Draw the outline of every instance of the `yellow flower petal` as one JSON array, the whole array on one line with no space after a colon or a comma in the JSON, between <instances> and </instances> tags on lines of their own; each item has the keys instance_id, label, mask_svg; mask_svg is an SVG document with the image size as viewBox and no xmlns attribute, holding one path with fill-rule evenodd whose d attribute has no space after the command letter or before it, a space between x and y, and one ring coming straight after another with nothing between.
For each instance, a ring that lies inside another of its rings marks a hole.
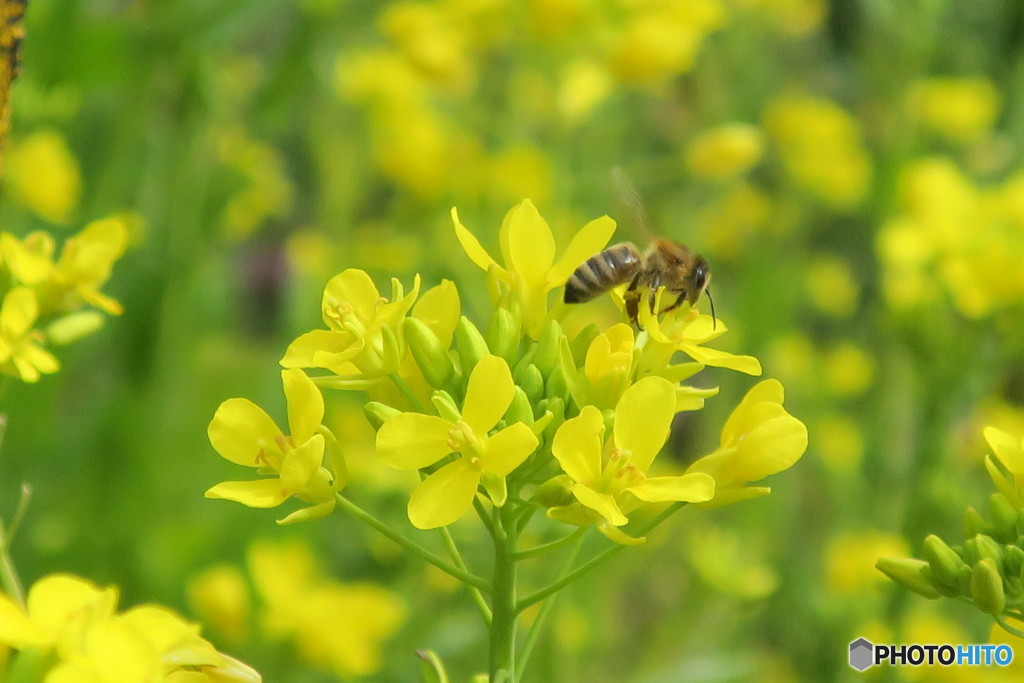
<instances>
[{"instance_id":1,"label":"yellow flower petal","mask_svg":"<svg viewBox=\"0 0 1024 683\"><path fill-rule=\"evenodd\" d=\"M484 436L502 418L514 398L515 387L510 370L505 360L497 356L489 355L480 360L470 375L462 413L464 421L472 428L478 437Z\"/></svg>"},{"instance_id":2,"label":"yellow flower petal","mask_svg":"<svg viewBox=\"0 0 1024 683\"><path fill-rule=\"evenodd\" d=\"M293 441L298 444L306 442L316 431L322 423L324 412L324 404L322 394L316 385L305 373L298 369L285 369L281 374L287 405L289 427Z\"/></svg>"},{"instance_id":3,"label":"yellow flower petal","mask_svg":"<svg viewBox=\"0 0 1024 683\"><path fill-rule=\"evenodd\" d=\"M554 260L555 244L550 228L531 201L527 199L512 210L507 226L508 266L517 273L524 283L526 290L546 286L548 273Z\"/></svg>"},{"instance_id":4,"label":"yellow flower petal","mask_svg":"<svg viewBox=\"0 0 1024 683\"><path fill-rule=\"evenodd\" d=\"M0 595L0 644L17 649L21 649L29 647L40 647L51 643L51 637L32 622L26 614L5 595Z\"/></svg>"},{"instance_id":5,"label":"yellow flower petal","mask_svg":"<svg viewBox=\"0 0 1024 683\"><path fill-rule=\"evenodd\" d=\"M637 538L630 536L603 519L596 524L598 531L614 542L621 545L632 546L642 545L646 540L646 536Z\"/></svg>"},{"instance_id":6,"label":"yellow flower petal","mask_svg":"<svg viewBox=\"0 0 1024 683\"><path fill-rule=\"evenodd\" d=\"M724 426L722 432L722 445L733 442L741 435L755 426L748 417L751 407L756 404L764 402L769 403L782 404L784 400L784 390L782 384L776 380L770 379L760 382L751 388L731 414Z\"/></svg>"},{"instance_id":7,"label":"yellow flower petal","mask_svg":"<svg viewBox=\"0 0 1024 683\"><path fill-rule=\"evenodd\" d=\"M234 463L250 467L258 467L263 464L257 460L260 452L263 448L276 448L276 440L283 434L273 420L257 405L247 399L235 398L222 402L208 428L208 437L215 450L224 458Z\"/></svg>"},{"instance_id":8,"label":"yellow flower petal","mask_svg":"<svg viewBox=\"0 0 1024 683\"><path fill-rule=\"evenodd\" d=\"M440 284L425 292L412 310L412 316L424 322L438 338L444 348L448 348L451 344L453 334L460 317L461 310L459 294L455 285L452 281L445 279Z\"/></svg>"},{"instance_id":9,"label":"yellow flower petal","mask_svg":"<svg viewBox=\"0 0 1024 683\"><path fill-rule=\"evenodd\" d=\"M365 271L353 268L345 270L332 278L326 286L323 294L322 305L325 324L335 329L336 320L332 314L340 304L345 304L352 309L358 319L364 322L372 320L375 316L378 305L381 301L381 296L372 279Z\"/></svg>"},{"instance_id":10,"label":"yellow flower petal","mask_svg":"<svg viewBox=\"0 0 1024 683\"><path fill-rule=\"evenodd\" d=\"M16 279L25 285L32 285L40 283L49 276L53 268L53 264L51 260L52 246L52 238L49 238L50 253L44 248L40 250L31 248L25 243L10 234L5 232L0 234L0 251L7 266Z\"/></svg>"},{"instance_id":11,"label":"yellow flower petal","mask_svg":"<svg viewBox=\"0 0 1024 683\"><path fill-rule=\"evenodd\" d=\"M624 489L641 500L648 502L667 502L674 501L698 503L710 500L714 497L715 487L714 479L706 474L694 473L680 476L669 476L649 478L642 484Z\"/></svg>"},{"instance_id":12,"label":"yellow flower petal","mask_svg":"<svg viewBox=\"0 0 1024 683\"><path fill-rule=\"evenodd\" d=\"M771 487L751 487L733 488L717 488L715 497L710 501L698 504L703 509L711 509L752 499L765 496L771 493Z\"/></svg>"},{"instance_id":13,"label":"yellow flower petal","mask_svg":"<svg viewBox=\"0 0 1024 683\"><path fill-rule=\"evenodd\" d=\"M462 224L458 216L457 210L454 206L451 210L451 216L456 236L467 255L473 263L483 270L488 271L492 266L496 268L501 269L498 265L482 246L475 236Z\"/></svg>"},{"instance_id":14,"label":"yellow flower petal","mask_svg":"<svg viewBox=\"0 0 1024 683\"><path fill-rule=\"evenodd\" d=\"M397 469L414 470L431 465L453 451L449 435L455 426L439 417L414 413L401 413L390 418L383 424L377 434L376 441L377 453L386 464Z\"/></svg>"},{"instance_id":15,"label":"yellow flower petal","mask_svg":"<svg viewBox=\"0 0 1024 683\"><path fill-rule=\"evenodd\" d=\"M1014 475L1024 475L1024 451L1022 451L1020 439L1016 439L1006 432L990 426L985 428L984 436L994 454L1005 467Z\"/></svg>"},{"instance_id":16,"label":"yellow flower petal","mask_svg":"<svg viewBox=\"0 0 1024 683\"><path fill-rule=\"evenodd\" d=\"M628 518L623 514L612 495L598 492L586 485L578 483L573 488L573 494L580 503L597 513L611 524L615 526L623 526L628 522Z\"/></svg>"},{"instance_id":17,"label":"yellow flower petal","mask_svg":"<svg viewBox=\"0 0 1024 683\"><path fill-rule=\"evenodd\" d=\"M269 508L278 506L286 500L291 494L284 489L278 478L249 481L232 481L220 483L205 492L205 498L230 500L254 508Z\"/></svg>"},{"instance_id":18,"label":"yellow flower petal","mask_svg":"<svg viewBox=\"0 0 1024 683\"><path fill-rule=\"evenodd\" d=\"M602 251L608 243L616 228L616 222L607 216L603 216L589 222L578 232L574 235L565 251L549 271L547 281L548 287L555 287L564 285L575 269L592 256Z\"/></svg>"},{"instance_id":19,"label":"yellow flower petal","mask_svg":"<svg viewBox=\"0 0 1024 683\"><path fill-rule=\"evenodd\" d=\"M280 360L280 365L285 368L323 368L334 370L362 352L365 344L346 331L314 330L301 335L289 344L284 357Z\"/></svg>"},{"instance_id":20,"label":"yellow flower petal","mask_svg":"<svg viewBox=\"0 0 1024 683\"><path fill-rule=\"evenodd\" d=\"M298 493L305 490L310 479L321 467L324 455L325 441L323 435L317 434L286 454L279 473L281 485L284 489L293 493Z\"/></svg>"},{"instance_id":21,"label":"yellow flower petal","mask_svg":"<svg viewBox=\"0 0 1024 683\"><path fill-rule=\"evenodd\" d=\"M77 577L65 574L51 574L37 581L30 589L26 600L28 612L34 624L52 637L56 637L73 626L82 627L87 620L96 619L104 619L114 614L118 598L117 590L113 588L102 589L90 582Z\"/></svg>"},{"instance_id":22,"label":"yellow flower petal","mask_svg":"<svg viewBox=\"0 0 1024 683\"><path fill-rule=\"evenodd\" d=\"M333 497L322 503L297 510L291 513L284 518L276 521L280 525L285 525L320 519L330 514L334 509L336 505L336 499Z\"/></svg>"},{"instance_id":23,"label":"yellow flower petal","mask_svg":"<svg viewBox=\"0 0 1024 683\"><path fill-rule=\"evenodd\" d=\"M0 334L9 339L21 337L31 329L38 315L38 304L35 295L31 289L24 287L19 287L11 290L7 293L0 308Z\"/></svg>"},{"instance_id":24,"label":"yellow flower petal","mask_svg":"<svg viewBox=\"0 0 1024 683\"><path fill-rule=\"evenodd\" d=\"M565 421L557 430L551 446L552 453L558 461L563 470L576 482L592 482L601 474L601 455L604 421L601 412L593 406L585 406L578 416Z\"/></svg>"},{"instance_id":25,"label":"yellow flower petal","mask_svg":"<svg viewBox=\"0 0 1024 683\"><path fill-rule=\"evenodd\" d=\"M687 343L681 343L678 348L695 360L709 366L727 368L755 376L762 375L762 369L759 361L755 357L743 355L736 355L723 351Z\"/></svg>"},{"instance_id":26,"label":"yellow flower petal","mask_svg":"<svg viewBox=\"0 0 1024 683\"><path fill-rule=\"evenodd\" d=\"M738 445L735 468L742 482L756 481L789 468L799 460L806 450L808 442L807 429L801 421L789 414L763 423L747 434Z\"/></svg>"},{"instance_id":27,"label":"yellow flower petal","mask_svg":"<svg viewBox=\"0 0 1024 683\"><path fill-rule=\"evenodd\" d=\"M720 320L716 320L709 315L702 314L698 316L682 330L681 337L682 341L691 342L695 344L703 344L713 340L723 335L728 329L726 325Z\"/></svg>"},{"instance_id":28,"label":"yellow flower petal","mask_svg":"<svg viewBox=\"0 0 1024 683\"><path fill-rule=\"evenodd\" d=\"M671 383L659 377L647 377L634 384L625 391L617 406L614 427L615 444L618 449L631 451L632 455L631 462L642 471L646 471L668 438L672 420L676 412L675 391Z\"/></svg>"},{"instance_id":29,"label":"yellow flower petal","mask_svg":"<svg viewBox=\"0 0 1024 683\"><path fill-rule=\"evenodd\" d=\"M412 494L408 508L408 512L411 523L416 527L422 529L430 529L449 525L456 521L470 509L480 478L480 471L469 464L468 458L462 458L443 467L423 481Z\"/></svg>"},{"instance_id":30,"label":"yellow flower petal","mask_svg":"<svg viewBox=\"0 0 1024 683\"><path fill-rule=\"evenodd\" d=\"M532 429L525 424L520 422L507 427L489 438L486 443L485 457L481 460L483 471L502 477L506 476L518 467L536 448L539 442Z\"/></svg>"}]
</instances>

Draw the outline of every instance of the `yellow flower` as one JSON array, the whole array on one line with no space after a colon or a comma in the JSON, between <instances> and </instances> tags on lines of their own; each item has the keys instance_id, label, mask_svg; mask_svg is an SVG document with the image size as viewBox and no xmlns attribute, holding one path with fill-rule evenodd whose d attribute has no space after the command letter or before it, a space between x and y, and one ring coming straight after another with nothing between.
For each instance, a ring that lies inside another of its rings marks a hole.
<instances>
[{"instance_id":1,"label":"yellow flower","mask_svg":"<svg viewBox=\"0 0 1024 683\"><path fill-rule=\"evenodd\" d=\"M504 266L499 265L484 249L478 240L460 221L457 211L454 207L451 214L457 238L472 262L485 271L492 272L509 290L520 307L525 332L533 339L538 339L549 317L547 298L550 290L563 286L573 271L589 257L603 250L615 229L615 222L606 216L590 221L572 239L560 258L555 260L555 242L550 228L530 200L526 199L506 215L501 227L499 237Z\"/></svg>"},{"instance_id":2,"label":"yellow flower","mask_svg":"<svg viewBox=\"0 0 1024 683\"><path fill-rule=\"evenodd\" d=\"M825 358L825 381L827 388L837 395L844 396L859 395L868 389L874 380L875 362L869 353L862 348L850 342L843 342L830 351Z\"/></svg>"},{"instance_id":3,"label":"yellow flower","mask_svg":"<svg viewBox=\"0 0 1024 683\"><path fill-rule=\"evenodd\" d=\"M849 264L846 260L836 256L821 256L814 259L807 269L806 278L807 291L811 302L816 309L835 318L849 318L856 312L859 295L859 288Z\"/></svg>"},{"instance_id":4,"label":"yellow flower","mask_svg":"<svg viewBox=\"0 0 1024 683\"><path fill-rule=\"evenodd\" d=\"M588 348L581 376L571 362L572 358L567 341L562 351L563 371L569 388L578 406L593 405L601 409L612 408L619 400L632 379L635 341L632 327L621 323L613 326L605 332L595 337Z\"/></svg>"},{"instance_id":5,"label":"yellow flower","mask_svg":"<svg viewBox=\"0 0 1024 683\"><path fill-rule=\"evenodd\" d=\"M765 495L771 492L770 487L744 487L745 484L788 469L798 461L806 449L808 441L806 428L802 422L786 412L782 405L784 397L783 386L776 380L765 380L754 386L732 413L723 428L719 447L712 453L700 459L688 468L687 473L702 472L711 475L716 483L715 499L709 505L718 506Z\"/></svg>"},{"instance_id":6,"label":"yellow flower","mask_svg":"<svg viewBox=\"0 0 1024 683\"><path fill-rule=\"evenodd\" d=\"M932 78L916 82L907 93L907 107L912 117L935 132L954 142L967 143L978 140L989 133L999 113L1000 103L999 92L991 82L982 78Z\"/></svg>"},{"instance_id":7,"label":"yellow flower","mask_svg":"<svg viewBox=\"0 0 1024 683\"><path fill-rule=\"evenodd\" d=\"M82 188L81 175L78 165L63 136L56 131L46 130L37 132L13 145L8 154L8 164L7 187L18 200L44 219L57 224L67 223L78 204Z\"/></svg>"},{"instance_id":8,"label":"yellow flower","mask_svg":"<svg viewBox=\"0 0 1024 683\"><path fill-rule=\"evenodd\" d=\"M206 491L206 497L232 500L254 508L276 507L293 495L313 505L288 515L279 523L288 523L321 517L331 512L336 504L334 495L344 484L347 478L345 464L333 443L326 451L329 460L325 463L325 430L321 424L324 412L323 398L315 384L301 370L291 369L281 373L288 405L288 420L292 435L285 435L264 411L249 400L237 398L222 402L208 428L208 435L212 445L222 457L234 463L258 469L258 473L276 476L252 481L232 481L219 484Z\"/></svg>"},{"instance_id":9,"label":"yellow flower","mask_svg":"<svg viewBox=\"0 0 1024 683\"><path fill-rule=\"evenodd\" d=\"M242 572L235 566L226 564L212 567L203 571L189 582L188 587L189 604L205 623L212 625L215 630L232 642L239 643L245 640L247 634L251 608L249 590Z\"/></svg>"},{"instance_id":10,"label":"yellow flower","mask_svg":"<svg viewBox=\"0 0 1024 683\"><path fill-rule=\"evenodd\" d=\"M596 522L598 530L616 542L632 544L643 540L627 536L617 528L629 523L627 514L645 502L668 502L672 501L703 502L714 497L715 484L712 478L704 474L686 474L679 476L648 477L647 472L669 435L672 420L676 412L675 387L664 378L650 377L641 380L625 391L615 410L613 435L604 441L605 423L601 411L592 406L585 406L578 416L568 420L556 431L551 450L571 482L568 487L575 502L549 508L547 516L570 524L585 525Z\"/></svg>"},{"instance_id":11,"label":"yellow flower","mask_svg":"<svg viewBox=\"0 0 1024 683\"><path fill-rule=\"evenodd\" d=\"M6 232L0 233L0 257L17 281L26 285L35 285L49 278L53 268L53 257L55 246L53 237L45 231L36 231L27 236L24 240L20 240L11 234Z\"/></svg>"},{"instance_id":12,"label":"yellow flower","mask_svg":"<svg viewBox=\"0 0 1024 683\"><path fill-rule=\"evenodd\" d=\"M25 610L18 606L8 597L0 594L0 642L15 649L37 648L48 649L57 648L63 652L71 652L85 631L94 623L107 619L114 614L119 594L114 588L101 589L90 582L69 575L53 574L38 580L30 589L27 596Z\"/></svg>"},{"instance_id":13,"label":"yellow flower","mask_svg":"<svg viewBox=\"0 0 1024 683\"><path fill-rule=\"evenodd\" d=\"M513 400L515 387L507 363L498 356L486 356L478 362L470 376L461 413L452 419L416 413L402 413L389 418L378 431L376 443L378 453L386 463L397 469L418 470L432 465L453 452L461 454L459 458L443 466L424 480L413 493L408 508L410 520L417 528L428 529L449 525L461 517L471 506L478 487L482 484L496 507L504 505L507 494L505 477L518 467L537 447L538 439L526 424L515 423L488 437L488 432L497 425Z\"/></svg>"},{"instance_id":14,"label":"yellow flower","mask_svg":"<svg viewBox=\"0 0 1024 683\"><path fill-rule=\"evenodd\" d=\"M284 368L326 368L337 374L349 374L360 373L370 378L396 371L397 367L388 367L385 357L385 333L395 334L395 328L409 310L418 295L420 284L419 275L415 277L412 291L405 295L401 283L392 279L392 298L390 302L381 296L369 275L363 270L347 269L330 280L325 288L322 301L322 315L328 330L316 330L303 334L291 343L280 363Z\"/></svg>"},{"instance_id":15,"label":"yellow flower","mask_svg":"<svg viewBox=\"0 0 1024 683\"><path fill-rule=\"evenodd\" d=\"M1024 487L1024 440L1013 436L1009 433L995 427L989 426L984 429L984 436L997 460L1009 473L1012 478L1012 482L1005 477L995 464L991 456L986 456L985 465L998 490L1018 509L1024 508L1024 496L1021 491Z\"/></svg>"},{"instance_id":16,"label":"yellow flower","mask_svg":"<svg viewBox=\"0 0 1024 683\"><path fill-rule=\"evenodd\" d=\"M79 299L110 314L120 314L123 309L117 301L103 294L99 290L109 279L113 265L124 253L127 236L127 227L122 219L110 218L92 222L76 235L67 239L50 276L49 286L43 286L45 309L62 311L77 308Z\"/></svg>"},{"instance_id":17,"label":"yellow flower","mask_svg":"<svg viewBox=\"0 0 1024 683\"><path fill-rule=\"evenodd\" d=\"M31 289L24 287L19 287L9 291L4 298L0 311L0 370L16 376L26 382L37 382L42 374L53 374L60 368L56 358L40 345L42 334L33 328L40 310L35 295Z\"/></svg>"},{"instance_id":18,"label":"yellow flower","mask_svg":"<svg viewBox=\"0 0 1024 683\"><path fill-rule=\"evenodd\" d=\"M685 156L688 167L694 174L717 180L730 180L748 171L760 161L764 150L763 134L758 127L741 123L732 123L718 126L701 133L688 144Z\"/></svg>"},{"instance_id":19,"label":"yellow flower","mask_svg":"<svg viewBox=\"0 0 1024 683\"><path fill-rule=\"evenodd\" d=\"M874 531L866 530L838 534L831 539L826 550L825 563L825 572L826 584L830 592L844 594L861 598L871 594L872 589L888 582L887 577L874 566L880 557L903 557L910 553L907 544L900 536Z\"/></svg>"}]
</instances>

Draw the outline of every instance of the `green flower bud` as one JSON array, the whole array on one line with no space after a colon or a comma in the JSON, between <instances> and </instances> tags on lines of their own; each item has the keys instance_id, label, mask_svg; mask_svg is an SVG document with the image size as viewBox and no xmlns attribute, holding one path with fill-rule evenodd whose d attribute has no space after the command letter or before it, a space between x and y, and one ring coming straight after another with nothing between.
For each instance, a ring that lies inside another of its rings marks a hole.
<instances>
[{"instance_id":1,"label":"green flower bud","mask_svg":"<svg viewBox=\"0 0 1024 683\"><path fill-rule=\"evenodd\" d=\"M942 595L923 573L922 570L928 567L928 563L922 560L912 559L901 559L881 558L876 564L876 568L892 580L904 587L929 599L936 599Z\"/></svg>"},{"instance_id":2,"label":"green flower bud","mask_svg":"<svg viewBox=\"0 0 1024 683\"><path fill-rule=\"evenodd\" d=\"M494 313L488 331L487 344L494 354L503 358L511 364L517 358L521 337L521 331L520 324L509 310L505 308L497 308Z\"/></svg>"},{"instance_id":3,"label":"green flower bud","mask_svg":"<svg viewBox=\"0 0 1024 683\"><path fill-rule=\"evenodd\" d=\"M454 367L446 349L433 331L423 322L415 318L409 317L403 322L406 339L413 357L428 383L435 388L445 387L454 375Z\"/></svg>"},{"instance_id":4,"label":"green flower bud","mask_svg":"<svg viewBox=\"0 0 1024 683\"><path fill-rule=\"evenodd\" d=\"M572 491L573 481L569 476L563 474L550 479L540 486L532 499L545 508L558 507L569 505L575 500Z\"/></svg>"},{"instance_id":5,"label":"green flower bud","mask_svg":"<svg viewBox=\"0 0 1024 683\"><path fill-rule=\"evenodd\" d=\"M1003 547L991 537L983 534L980 534L967 543L973 543L977 554L978 560L991 559L999 570L1003 570Z\"/></svg>"},{"instance_id":6,"label":"green flower bud","mask_svg":"<svg viewBox=\"0 0 1024 683\"><path fill-rule=\"evenodd\" d=\"M512 402L506 414L506 420L507 424L513 424L517 422L522 422L529 425L534 424L534 417L532 404L526 393L520 386L516 386Z\"/></svg>"},{"instance_id":7,"label":"green flower bud","mask_svg":"<svg viewBox=\"0 0 1024 683\"><path fill-rule=\"evenodd\" d=\"M1001 493L993 493L988 500L992 519L993 535L1001 541L1008 541L1013 539L1017 534L1018 511L1013 506Z\"/></svg>"},{"instance_id":8,"label":"green flower bud","mask_svg":"<svg viewBox=\"0 0 1024 683\"><path fill-rule=\"evenodd\" d=\"M942 596L947 597L954 598L962 595L966 595L969 590L969 581L971 573L970 568L964 565L965 576L966 582L964 591L961 590L961 582L958 576L955 586L949 586L937 581L930 565L926 564L921 570L922 577L932 585Z\"/></svg>"},{"instance_id":9,"label":"green flower bud","mask_svg":"<svg viewBox=\"0 0 1024 683\"><path fill-rule=\"evenodd\" d=\"M1022 578L1021 573L1024 568L1024 549L1017 546L1008 545L1003 547L1003 565L1005 574L1009 577L1013 577Z\"/></svg>"},{"instance_id":10,"label":"green flower bud","mask_svg":"<svg viewBox=\"0 0 1024 683\"><path fill-rule=\"evenodd\" d=\"M449 683L449 678L443 663L437 653L431 650L416 650L416 656L420 659L421 675L421 679L422 683Z\"/></svg>"},{"instance_id":11,"label":"green flower bud","mask_svg":"<svg viewBox=\"0 0 1024 683\"><path fill-rule=\"evenodd\" d=\"M545 395L549 398L562 398L564 401L569 395L567 384L562 369L556 367L548 376L545 386Z\"/></svg>"},{"instance_id":12,"label":"green flower bud","mask_svg":"<svg viewBox=\"0 0 1024 683\"><path fill-rule=\"evenodd\" d=\"M988 524L982 516L975 508L968 506L965 512L964 526L965 530L965 537L972 537L978 534L987 533L991 531Z\"/></svg>"},{"instance_id":13,"label":"green flower bud","mask_svg":"<svg viewBox=\"0 0 1024 683\"><path fill-rule=\"evenodd\" d=\"M491 354L483 335L475 325L463 315L456 326L455 334L456 346L463 375L467 378L480 359Z\"/></svg>"},{"instance_id":14,"label":"green flower bud","mask_svg":"<svg viewBox=\"0 0 1024 683\"><path fill-rule=\"evenodd\" d=\"M402 348L398 338L393 329L389 326L385 326L381 329L382 337L382 374L388 374L397 372L401 362L402 352Z\"/></svg>"},{"instance_id":15,"label":"green flower bud","mask_svg":"<svg viewBox=\"0 0 1024 683\"><path fill-rule=\"evenodd\" d=\"M583 366L588 349L593 341L600 333L599 329L595 324L591 323L582 329L573 339L570 344L573 359L577 367Z\"/></svg>"},{"instance_id":16,"label":"green flower bud","mask_svg":"<svg viewBox=\"0 0 1024 683\"><path fill-rule=\"evenodd\" d=\"M565 400L559 397L553 397L546 400L546 404L542 407L544 411L552 414L552 420L545 428L544 433L552 438L557 429L565 422Z\"/></svg>"},{"instance_id":17,"label":"green flower bud","mask_svg":"<svg viewBox=\"0 0 1024 683\"><path fill-rule=\"evenodd\" d=\"M970 585L970 594L976 606L982 611L995 616L1001 614L1005 607L1006 603L1002 577L995 564L990 558L984 558L973 569Z\"/></svg>"},{"instance_id":18,"label":"green flower bud","mask_svg":"<svg viewBox=\"0 0 1024 683\"><path fill-rule=\"evenodd\" d=\"M535 366L531 364L526 366L516 379L516 383L525 391L531 402L538 403L544 396L545 385L544 384L544 379L539 369Z\"/></svg>"},{"instance_id":19,"label":"green flower bud","mask_svg":"<svg viewBox=\"0 0 1024 683\"><path fill-rule=\"evenodd\" d=\"M72 343L92 334L103 326L105 318L99 311L83 311L60 317L48 325L45 332L47 340L58 347Z\"/></svg>"},{"instance_id":20,"label":"green flower bud","mask_svg":"<svg viewBox=\"0 0 1024 683\"><path fill-rule=\"evenodd\" d=\"M400 413L401 411L376 401L372 401L365 404L363 408L364 413L367 419L375 431L380 429L384 422L391 417Z\"/></svg>"},{"instance_id":21,"label":"green flower bud","mask_svg":"<svg viewBox=\"0 0 1024 683\"><path fill-rule=\"evenodd\" d=\"M455 423L462 419L461 413L453 397L447 391L439 390L432 395L431 400L440 417L450 422Z\"/></svg>"},{"instance_id":22,"label":"green flower bud","mask_svg":"<svg viewBox=\"0 0 1024 683\"><path fill-rule=\"evenodd\" d=\"M957 553L950 548L943 540L934 535L930 535L924 539L923 554L931 569L933 580L942 585L953 588L957 587L957 576L961 568L967 566Z\"/></svg>"},{"instance_id":23,"label":"green flower bud","mask_svg":"<svg viewBox=\"0 0 1024 683\"><path fill-rule=\"evenodd\" d=\"M964 565L959 571L957 575L957 593L953 596L970 596L971 592L971 583L973 572L970 566Z\"/></svg>"},{"instance_id":24,"label":"green flower bud","mask_svg":"<svg viewBox=\"0 0 1024 683\"><path fill-rule=\"evenodd\" d=\"M559 357L561 341L564 334L557 321L552 320L542 334L535 347L533 363L544 376L549 376L559 363Z\"/></svg>"}]
</instances>

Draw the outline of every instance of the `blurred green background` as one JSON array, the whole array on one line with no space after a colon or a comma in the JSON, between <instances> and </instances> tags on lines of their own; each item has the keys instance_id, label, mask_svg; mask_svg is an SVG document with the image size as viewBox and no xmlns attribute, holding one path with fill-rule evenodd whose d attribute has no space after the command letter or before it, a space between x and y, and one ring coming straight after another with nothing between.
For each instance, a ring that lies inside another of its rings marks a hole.
<instances>
[{"instance_id":1,"label":"blurred green background","mask_svg":"<svg viewBox=\"0 0 1024 683\"><path fill-rule=\"evenodd\" d=\"M94 219L119 214L130 227L129 247L105 289L126 311L88 339L58 351L63 369L35 385L12 383L2 401L9 423L0 456L0 512L9 516L22 481L35 493L14 554L23 579L63 570L122 587L124 605L159 601L207 623L204 634L275 681L415 678L414 647L435 647L460 681L483 667L485 642L469 604L458 588L343 515L295 528L276 527L281 510L258 511L202 497L206 487L241 474L210 448L205 428L221 400L244 395L284 420L277 362L290 339L319 325L319 295L328 277L350 266L367 269L383 290L390 277L457 280L469 316L486 311L486 288L450 232L451 205L491 249L504 211L529 196L562 239L589 219L610 212L624 241L647 238L614 201L609 172L622 166L643 193L657 233L691 245L712 263L717 313L730 327L726 348L756 357L787 388L787 408L809 425L810 448L800 465L772 481L772 496L710 514L687 514L565 593L526 679L640 681L777 679L820 680L846 676L846 643L858 636L901 642L984 642L990 624L968 606L937 604L901 593L872 568L877 557L910 555L926 533L956 536L965 505L982 506L990 489L982 465L985 424L1024 434L1024 172L1024 5L1012 0L534 0L347 1L34 0L27 11L22 73L16 84L0 227L19 236L44 228L61 240ZM347 617L339 642L366 642L363 665L328 662L299 638L275 638L260 590L232 602L240 628L217 627L215 615L230 611L186 590L213 565L237 565L254 585L251 547L257 539L301 541L333 582L386 585L405 618L383 645L387 661L373 662L376 636L358 636L363 611ZM329 423L351 450L354 498L402 526L409 482L372 464L372 435L353 400L328 393ZM711 368L698 379L723 393L675 429L671 456L686 464L715 446L723 419L754 380ZM924 678L964 677L961 671L932 671ZM472 524L455 530L473 546ZM615 315L597 303L586 315Z\"/></svg>"}]
</instances>

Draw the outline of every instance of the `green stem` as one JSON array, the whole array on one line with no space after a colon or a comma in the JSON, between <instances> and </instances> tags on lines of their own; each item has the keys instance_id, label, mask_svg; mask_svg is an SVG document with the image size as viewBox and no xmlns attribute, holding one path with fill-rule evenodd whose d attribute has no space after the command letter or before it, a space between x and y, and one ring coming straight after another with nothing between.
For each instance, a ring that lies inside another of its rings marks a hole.
<instances>
[{"instance_id":1,"label":"green stem","mask_svg":"<svg viewBox=\"0 0 1024 683\"><path fill-rule=\"evenodd\" d=\"M495 536L495 552L492 607L493 615L490 632L489 673L491 683L513 683L517 680L515 670L515 643L518 612L516 605L517 564L515 558L516 535L515 528L510 519L502 519L502 510L496 507L494 516Z\"/></svg>"},{"instance_id":2,"label":"green stem","mask_svg":"<svg viewBox=\"0 0 1024 683\"><path fill-rule=\"evenodd\" d=\"M26 608L22 584L18 576L9 553L9 537L2 522L0 522L0 581L6 594L12 598L23 610Z\"/></svg>"},{"instance_id":3,"label":"green stem","mask_svg":"<svg viewBox=\"0 0 1024 683\"><path fill-rule=\"evenodd\" d=\"M442 527L440 531L443 540L456 567L463 571L468 571L467 565L463 559L451 534L447 527ZM470 594L472 600L483 618L485 623L489 626L492 621L492 615L491 610L487 604L480 589L467 583L466 587Z\"/></svg>"},{"instance_id":4,"label":"green stem","mask_svg":"<svg viewBox=\"0 0 1024 683\"><path fill-rule=\"evenodd\" d=\"M544 623L554 605L557 596L552 596L544 601L528 633L517 660L517 671L522 673L530 657L538 639ZM575 533L555 543L560 543L569 538L575 538L576 542L566 558L560 573L560 578L569 572L583 544L583 533ZM585 529L581 527L579 531L584 533Z\"/></svg>"},{"instance_id":5,"label":"green stem","mask_svg":"<svg viewBox=\"0 0 1024 683\"><path fill-rule=\"evenodd\" d=\"M557 592L625 548L627 546L616 544L600 553L575 569L556 580L548 586L524 598L517 603L517 611L521 611ZM654 529L687 503L681 502L672 504L637 530L638 535L643 535Z\"/></svg>"},{"instance_id":6,"label":"green stem","mask_svg":"<svg viewBox=\"0 0 1024 683\"><path fill-rule=\"evenodd\" d=\"M995 618L1000 627L1012 634L1020 638L1024 638L1024 631L1021 630L1009 625L1009 624L1001 615L995 616Z\"/></svg>"},{"instance_id":7,"label":"green stem","mask_svg":"<svg viewBox=\"0 0 1024 683\"><path fill-rule=\"evenodd\" d=\"M548 553L574 541L581 538L586 531L586 527L579 527L577 530L555 541L539 545L526 550L518 551L515 555L515 559L520 560L527 559Z\"/></svg>"},{"instance_id":8,"label":"green stem","mask_svg":"<svg viewBox=\"0 0 1024 683\"><path fill-rule=\"evenodd\" d=\"M488 512L479 497L475 495L473 502L474 507L479 517L492 539L496 537L496 532Z\"/></svg>"},{"instance_id":9,"label":"green stem","mask_svg":"<svg viewBox=\"0 0 1024 683\"><path fill-rule=\"evenodd\" d=\"M491 585L484 579L468 572L445 561L428 550L406 538L386 524L358 506L339 493L335 493L335 497L338 507L364 522L392 540L441 570L466 584L487 592L491 592Z\"/></svg>"},{"instance_id":10,"label":"green stem","mask_svg":"<svg viewBox=\"0 0 1024 683\"><path fill-rule=\"evenodd\" d=\"M419 412L424 413L428 412L424 406L406 382L396 373L390 373L389 377L414 409Z\"/></svg>"}]
</instances>

